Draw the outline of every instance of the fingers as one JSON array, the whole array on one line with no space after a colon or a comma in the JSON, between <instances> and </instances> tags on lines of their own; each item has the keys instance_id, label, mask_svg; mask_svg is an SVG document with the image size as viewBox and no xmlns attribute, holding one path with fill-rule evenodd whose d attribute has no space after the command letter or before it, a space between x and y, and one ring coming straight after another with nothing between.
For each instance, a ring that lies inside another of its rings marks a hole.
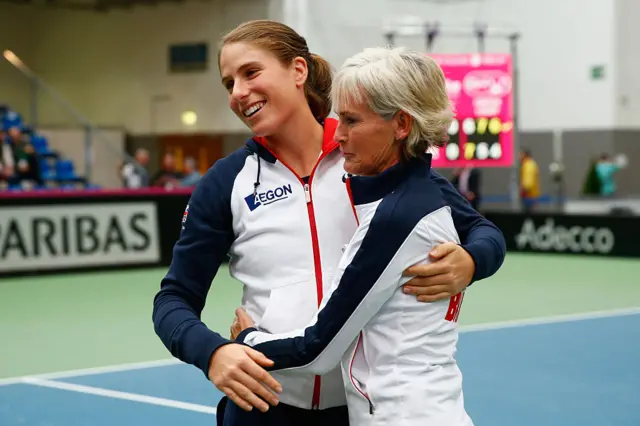
<instances>
[{"instance_id":1,"label":"fingers","mask_svg":"<svg viewBox=\"0 0 640 426\"><path fill-rule=\"evenodd\" d=\"M282 393L282 385L277 381L265 370L258 365L254 363L247 365L246 372L255 379L262 383L270 389L277 393ZM247 348L250 355L254 361L259 364L261 362L252 357L255 356L250 352L257 352ZM273 362L262 355L263 354L257 353L272 366Z\"/></svg>"},{"instance_id":2,"label":"fingers","mask_svg":"<svg viewBox=\"0 0 640 426\"><path fill-rule=\"evenodd\" d=\"M417 297L417 300L420 302L430 303L449 298L452 296L449 292L443 292L433 295L422 295Z\"/></svg>"},{"instance_id":3,"label":"fingers","mask_svg":"<svg viewBox=\"0 0 640 426\"><path fill-rule=\"evenodd\" d=\"M218 389L230 398L233 402L241 408L246 411L252 411L253 406L243 399L239 397L237 393L233 391L230 387L222 387Z\"/></svg>"},{"instance_id":4,"label":"fingers","mask_svg":"<svg viewBox=\"0 0 640 426\"><path fill-rule=\"evenodd\" d=\"M268 411L269 407L267 403L261 399L252 392L242 383L234 380L228 386L236 395L240 399L244 406L243 409L250 411L253 406L263 412ZM242 407L239 403L238 405Z\"/></svg>"},{"instance_id":5,"label":"fingers","mask_svg":"<svg viewBox=\"0 0 640 426\"><path fill-rule=\"evenodd\" d=\"M444 283L440 283L425 287L404 287L402 291L406 294L420 296L433 296L440 293L447 293L453 295L454 288L450 284Z\"/></svg>"},{"instance_id":6,"label":"fingers","mask_svg":"<svg viewBox=\"0 0 640 426\"><path fill-rule=\"evenodd\" d=\"M251 348L247 347L246 348L246 352L252 360L256 362L259 366L269 367L273 365L273 361L269 359L262 353Z\"/></svg>"},{"instance_id":7,"label":"fingers","mask_svg":"<svg viewBox=\"0 0 640 426\"><path fill-rule=\"evenodd\" d=\"M255 325L251 317L242 308L238 308L235 312L238 323L241 329L243 330L247 328L252 327Z\"/></svg>"},{"instance_id":8,"label":"fingers","mask_svg":"<svg viewBox=\"0 0 640 426\"><path fill-rule=\"evenodd\" d=\"M241 331L238 321L237 317L234 319L230 328L230 332L231 340L235 340Z\"/></svg>"},{"instance_id":9,"label":"fingers","mask_svg":"<svg viewBox=\"0 0 640 426\"><path fill-rule=\"evenodd\" d=\"M432 258L439 259L451 253L456 250L458 244L451 242L446 242L437 246L429 253Z\"/></svg>"},{"instance_id":10,"label":"fingers","mask_svg":"<svg viewBox=\"0 0 640 426\"><path fill-rule=\"evenodd\" d=\"M274 379L257 363L256 359L265 364L273 364L264 355L246 346L235 344L221 346L215 351L211 359L209 372L208 376L215 386L222 391L239 406L248 412L254 407L264 412L269 409L268 401L274 405L278 403L277 396L264 386L268 386L278 394L282 391L281 385Z\"/></svg>"},{"instance_id":11,"label":"fingers","mask_svg":"<svg viewBox=\"0 0 640 426\"><path fill-rule=\"evenodd\" d=\"M236 325L232 325L232 326L230 329L230 336L231 340L236 340L241 331Z\"/></svg>"},{"instance_id":12,"label":"fingers","mask_svg":"<svg viewBox=\"0 0 640 426\"><path fill-rule=\"evenodd\" d=\"M416 264L406 269L403 273L404 276L420 276L424 277L436 275L447 272L449 271L451 267L450 262L441 262L442 259L448 255L456 251L459 247L456 243L448 242L437 246L428 254L434 262L430 264Z\"/></svg>"},{"instance_id":13,"label":"fingers","mask_svg":"<svg viewBox=\"0 0 640 426\"><path fill-rule=\"evenodd\" d=\"M276 395L274 395L271 391L261 384L248 374L243 371L237 372L237 380L250 390L253 394L257 395L272 405L277 405L279 401Z\"/></svg>"},{"instance_id":14,"label":"fingers","mask_svg":"<svg viewBox=\"0 0 640 426\"><path fill-rule=\"evenodd\" d=\"M403 275L405 276L424 277L431 277L449 272L450 270L450 265L446 262L435 262L437 263L425 264L420 264L414 265L406 269Z\"/></svg>"}]
</instances>

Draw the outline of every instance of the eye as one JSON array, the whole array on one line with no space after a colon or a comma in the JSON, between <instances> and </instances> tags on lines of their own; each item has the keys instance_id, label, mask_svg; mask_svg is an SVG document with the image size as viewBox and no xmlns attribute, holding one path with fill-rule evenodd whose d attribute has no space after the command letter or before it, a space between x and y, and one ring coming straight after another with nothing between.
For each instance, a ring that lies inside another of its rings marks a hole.
<instances>
[{"instance_id":1,"label":"eye","mask_svg":"<svg viewBox=\"0 0 640 426\"><path fill-rule=\"evenodd\" d=\"M234 83L233 80L229 80L224 83L224 86L229 93L232 91Z\"/></svg>"},{"instance_id":2,"label":"eye","mask_svg":"<svg viewBox=\"0 0 640 426\"><path fill-rule=\"evenodd\" d=\"M255 77L257 75L258 71L257 69L248 69L246 73L246 77L249 78Z\"/></svg>"},{"instance_id":3,"label":"eye","mask_svg":"<svg viewBox=\"0 0 640 426\"><path fill-rule=\"evenodd\" d=\"M352 125L356 123L358 121L353 117L349 116L345 116L344 119L345 123L348 125Z\"/></svg>"}]
</instances>

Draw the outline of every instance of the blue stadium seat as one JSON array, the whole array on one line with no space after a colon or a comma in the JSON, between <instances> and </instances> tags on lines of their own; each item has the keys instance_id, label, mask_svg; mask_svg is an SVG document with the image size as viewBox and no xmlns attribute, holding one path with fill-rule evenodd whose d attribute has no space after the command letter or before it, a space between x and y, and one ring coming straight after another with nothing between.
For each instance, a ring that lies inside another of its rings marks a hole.
<instances>
[{"instance_id":1,"label":"blue stadium seat","mask_svg":"<svg viewBox=\"0 0 640 426\"><path fill-rule=\"evenodd\" d=\"M31 138L31 144L34 148L37 153L42 155L51 154L52 152L49 147L47 139L43 136L39 135L33 135Z\"/></svg>"},{"instance_id":2,"label":"blue stadium seat","mask_svg":"<svg viewBox=\"0 0 640 426\"><path fill-rule=\"evenodd\" d=\"M2 127L5 131L12 127L18 127L22 128L23 124L22 117L17 113L9 109L3 116L2 121Z\"/></svg>"},{"instance_id":3,"label":"blue stadium seat","mask_svg":"<svg viewBox=\"0 0 640 426\"><path fill-rule=\"evenodd\" d=\"M52 170L52 168L49 162L46 158L40 158L39 165L40 163L40 174L42 178L44 181L51 180L55 179L56 175L55 174L55 170Z\"/></svg>"},{"instance_id":4,"label":"blue stadium seat","mask_svg":"<svg viewBox=\"0 0 640 426\"><path fill-rule=\"evenodd\" d=\"M62 154L50 148L47 138L37 133L37 129L33 128L25 123L22 116L5 104L0 104L0 130L7 130L12 127L19 127L24 134L29 137L30 142L34 149L37 155L40 168L40 172L42 180L47 183L41 186L37 186L29 190L38 191L48 191L57 188L68 190L75 190L83 187L86 189L99 189L98 185L91 185L82 177L77 175L74 168L74 164L71 160L58 158ZM20 191L24 189L18 185L13 185L6 189L13 191ZM51 185L52 181L57 181L58 185Z\"/></svg>"},{"instance_id":5,"label":"blue stadium seat","mask_svg":"<svg viewBox=\"0 0 640 426\"><path fill-rule=\"evenodd\" d=\"M55 175L57 180L73 180L79 178L75 173L74 169L74 165L71 160L63 159L59 159L56 163L56 168Z\"/></svg>"}]
</instances>

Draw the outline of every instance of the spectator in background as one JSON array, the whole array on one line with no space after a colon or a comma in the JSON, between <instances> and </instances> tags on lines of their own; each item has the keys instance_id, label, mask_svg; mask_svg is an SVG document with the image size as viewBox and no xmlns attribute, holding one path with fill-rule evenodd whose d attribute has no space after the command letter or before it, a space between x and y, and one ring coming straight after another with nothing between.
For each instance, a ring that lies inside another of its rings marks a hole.
<instances>
[{"instance_id":1,"label":"spectator in background","mask_svg":"<svg viewBox=\"0 0 640 426\"><path fill-rule=\"evenodd\" d=\"M13 174L9 179L9 184L22 185L26 184L35 185L42 185L43 183L41 176L39 161L38 157L33 146L24 139L20 127L14 126L8 129L8 137L7 141L12 152L13 160Z\"/></svg>"},{"instance_id":2,"label":"spectator in background","mask_svg":"<svg viewBox=\"0 0 640 426\"><path fill-rule=\"evenodd\" d=\"M581 194L588 197L593 196L599 196L601 191L601 185L597 170L597 166L600 158L595 157L590 160L589 167L582 186Z\"/></svg>"},{"instance_id":3,"label":"spectator in background","mask_svg":"<svg viewBox=\"0 0 640 426\"><path fill-rule=\"evenodd\" d=\"M6 132L0 130L0 182L7 183L14 173L14 165L13 150L10 143L7 141L5 141L6 136Z\"/></svg>"},{"instance_id":4,"label":"spectator in background","mask_svg":"<svg viewBox=\"0 0 640 426\"><path fill-rule=\"evenodd\" d=\"M151 178L152 186L159 187L163 187L167 189L180 186L180 182L184 175L176 170L176 164L174 155L170 153L166 153L163 158L161 169Z\"/></svg>"},{"instance_id":5,"label":"spectator in background","mask_svg":"<svg viewBox=\"0 0 640 426\"><path fill-rule=\"evenodd\" d=\"M529 212L533 209L537 200L540 196L540 191L539 168L536 162L533 158L529 150L523 149L520 153L520 193L524 211Z\"/></svg>"},{"instance_id":6,"label":"spectator in background","mask_svg":"<svg viewBox=\"0 0 640 426\"><path fill-rule=\"evenodd\" d=\"M479 210L480 200L480 170L472 166L467 166L462 168L458 168L453 171L452 183L461 195L467 199L475 210Z\"/></svg>"},{"instance_id":7,"label":"spectator in background","mask_svg":"<svg viewBox=\"0 0 640 426\"><path fill-rule=\"evenodd\" d=\"M202 176L196 167L196 163L195 159L191 157L187 157L184 162L184 173L185 175L181 182L181 186L186 187L193 187L198 183Z\"/></svg>"},{"instance_id":8,"label":"spectator in background","mask_svg":"<svg viewBox=\"0 0 640 426\"><path fill-rule=\"evenodd\" d=\"M600 184L600 195L603 197L610 197L614 196L617 189L615 178L615 174L626 165L626 156L619 156L614 160L609 154L605 153L601 155L601 156L595 167Z\"/></svg>"},{"instance_id":9,"label":"spectator in background","mask_svg":"<svg viewBox=\"0 0 640 426\"><path fill-rule=\"evenodd\" d=\"M146 168L149 161L149 150L142 148L136 150L134 157L136 161L127 163L121 168L121 175L124 181L124 186L127 188L144 188L149 186L149 176Z\"/></svg>"}]
</instances>

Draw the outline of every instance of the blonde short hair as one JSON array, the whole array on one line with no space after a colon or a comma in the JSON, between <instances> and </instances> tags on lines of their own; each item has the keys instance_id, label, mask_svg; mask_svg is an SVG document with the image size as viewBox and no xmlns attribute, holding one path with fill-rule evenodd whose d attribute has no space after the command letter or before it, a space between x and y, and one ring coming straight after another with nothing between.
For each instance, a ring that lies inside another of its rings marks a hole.
<instances>
[{"instance_id":1,"label":"blonde short hair","mask_svg":"<svg viewBox=\"0 0 640 426\"><path fill-rule=\"evenodd\" d=\"M419 156L432 146L443 146L446 140L448 129L454 117L453 109L447 93L445 76L439 65L424 53L410 50L402 47L388 48L368 48L346 60L336 75L332 87L332 97L334 106L339 107L346 104L366 102L370 109L385 119L390 119L399 111L404 111L413 118L412 127L403 147L406 155L410 157Z\"/></svg>"}]
</instances>

